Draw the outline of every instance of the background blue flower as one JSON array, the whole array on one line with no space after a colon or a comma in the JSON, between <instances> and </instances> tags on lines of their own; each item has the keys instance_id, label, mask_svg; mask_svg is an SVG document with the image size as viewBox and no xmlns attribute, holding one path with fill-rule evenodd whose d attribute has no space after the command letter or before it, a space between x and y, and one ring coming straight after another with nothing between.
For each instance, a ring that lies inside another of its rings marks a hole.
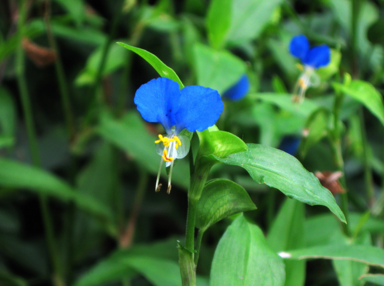
<instances>
[{"instance_id":1,"label":"background blue flower","mask_svg":"<svg viewBox=\"0 0 384 286\"><path fill-rule=\"evenodd\" d=\"M244 74L235 85L234 85L224 92L223 97L236 101L241 99L248 93L250 86L249 80L247 75L245 74Z\"/></svg>"},{"instance_id":2,"label":"background blue flower","mask_svg":"<svg viewBox=\"0 0 384 286\"><path fill-rule=\"evenodd\" d=\"M289 48L291 54L295 57L299 58L305 65L310 66L316 69L323 67L328 65L330 61L330 57L331 53L330 48L326 45L322 45L311 48L307 38L303 35L299 35L294 37L293 37L290 43Z\"/></svg>"},{"instance_id":3,"label":"background blue flower","mask_svg":"<svg viewBox=\"0 0 384 286\"><path fill-rule=\"evenodd\" d=\"M179 90L179 84L170 79L161 77L161 78L154 79L143 85L136 91L134 102L137 106L137 108L141 115L146 121L156 123L161 123L168 134L171 133L171 129L174 125L176 134L185 128L191 132L202 131L215 124L222 112L224 107L223 103L219 94L216 90L200 86L189 86Z\"/></svg>"}]
</instances>

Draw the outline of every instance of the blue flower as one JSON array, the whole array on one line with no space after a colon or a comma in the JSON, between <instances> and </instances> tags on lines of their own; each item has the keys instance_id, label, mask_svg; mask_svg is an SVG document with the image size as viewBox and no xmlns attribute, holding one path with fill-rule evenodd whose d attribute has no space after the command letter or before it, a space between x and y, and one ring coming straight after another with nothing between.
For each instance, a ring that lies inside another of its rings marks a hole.
<instances>
[{"instance_id":1,"label":"blue flower","mask_svg":"<svg viewBox=\"0 0 384 286\"><path fill-rule=\"evenodd\" d=\"M223 93L223 97L235 101L242 99L248 92L250 87L250 85L248 77L245 73L235 84Z\"/></svg>"},{"instance_id":2,"label":"blue flower","mask_svg":"<svg viewBox=\"0 0 384 286\"><path fill-rule=\"evenodd\" d=\"M284 151L289 154L293 156L295 155L297 151L301 141L301 139L299 136L291 135L286 135L288 136L284 136L280 143L279 148L280 150Z\"/></svg>"},{"instance_id":3,"label":"blue flower","mask_svg":"<svg viewBox=\"0 0 384 286\"><path fill-rule=\"evenodd\" d=\"M330 62L331 56L331 52L330 48L326 45L322 45L311 48L306 36L302 35L299 35L292 38L289 46L289 50L292 55L300 59L304 65L303 73L300 76L295 88L295 100L303 101L303 100L306 89L311 86L317 86L320 84L320 80L318 76L315 72L316 69L327 66Z\"/></svg>"},{"instance_id":4,"label":"blue flower","mask_svg":"<svg viewBox=\"0 0 384 286\"><path fill-rule=\"evenodd\" d=\"M161 123L166 132L166 136L159 134L159 140L154 141L157 145L157 152L162 158L156 184L156 191L160 190L161 185L158 184L162 163L164 160L167 166L171 166L168 184L168 193L170 192L171 186L171 178L174 160L183 158L188 154L190 142L188 138L179 134L184 128L191 132L199 131L203 131L209 127L214 125L222 113L224 105L218 92L212 89L200 86L188 86L180 90L178 83L170 79L162 78L153 79L147 83L142 85L136 92L134 102L137 106L137 108L144 120L154 123Z\"/></svg>"}]
</instances>

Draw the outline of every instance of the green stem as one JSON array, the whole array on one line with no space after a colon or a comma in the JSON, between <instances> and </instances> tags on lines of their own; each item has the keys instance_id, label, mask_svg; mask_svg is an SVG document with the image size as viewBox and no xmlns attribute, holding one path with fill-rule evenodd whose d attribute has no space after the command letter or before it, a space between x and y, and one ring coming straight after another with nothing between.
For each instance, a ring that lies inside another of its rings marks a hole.
<instances>
[{"instance_id":1,"label":"green stem","mask_svg":"<svg viewBox=\"0 0 384 286\"><path fill-rule=\"evenodd\" d=\"M16 55L16 68L17 80L24 116L27 132L28 139L33 165L40 167L41 163L36 136L32 110L24 72L24 55L22 47L22 41L24 25L26 17L27 7L25 0L19 0L19 8L18 29L19 37L19 44ZM47 241L50 258L53 266L54 272L53 283L57 286L65 285L61 275L60 261L55 243L53 227L49 210L46 196L39 194L39 200L42 213L46 239Z\"/></svg>"},{"instance_id":2,"label":"green stem","mask_svg":"<svg viewBox=\"0 0 384 286\"><path fill-rule=\"evenodd\" d=\"M197 239L196 242L196 252L194 262L195 260L195 265L199 264L198 263L199 256L201 245L202 239L205 232L205 230L201 229L200 229L198 233Z\"/></svg>"},{"instance_id":3,"label":"green stem","mask_svg":"<svg viewBox=\"0 0 384 286\"><path fill-rule=\"evenodd\" d=\"M357 47L357 43L358 39L357 36L359 12L360 12L360 0L352 0L351 5L352 5L351 9L352 13L351 22L351 36L350 34L351 40L351 62L352 76L353 78L357 78L359 73L358 68Z\"/></svg>"},{"instance_id":4,"label":"green stem","mask_svg":"<svg viewBox=\"0 0 384 286\"><path fill-rule=\"evenodd\" d=\"M48 40L50 48L55 51L57 56L55 62L55 68L58 82L60 91L61 98L65 120L68 137L70 139L74 138L75 129L74 118L71 106L68 88L63 67L60 56L59 50L57 46L56 41L52 32L50 20L50 0L46 0L46 11L44 19L45 25L46 27Z\"/></svg>"},{"instance_id":5,"label":"green stem","mask_svg":"<svg viewBox=\"0 0 384 286\"><path fill-rule=\"evenodd\" d=\"M337 91L336 90L335 97L333 113L334 115L334 119L333 126L334 124L333 134L331 142L334 153L334 157L335 161L338 171L344 172L344 163L342 154L341 141L341 135L339 127L340 113L342 105L344 99L344 95ZM342 230L348 236L352 235L351 234L349 223L348 196L346 192L341 195L341 208L345 216L347 224L341 224ZM346 191L346 186L345 175L340 178L340 182Z\"/></svg>"},{"instance_id":6,"label":"green stem","mask_svg":"<svg viewBox=\"0 0 384 286\"><path fill-rule=\"evenodd\" d=\"M363 153L364 175L365 183L367 194L367 203L370 208L373 206L374 200L374 191L372 177L372 172L369 161L368 146L367 137L365 128L364 119L363 109L361 108L359 112L360 123L361 127L362 145Z\"/></svg>"}]
</instances>

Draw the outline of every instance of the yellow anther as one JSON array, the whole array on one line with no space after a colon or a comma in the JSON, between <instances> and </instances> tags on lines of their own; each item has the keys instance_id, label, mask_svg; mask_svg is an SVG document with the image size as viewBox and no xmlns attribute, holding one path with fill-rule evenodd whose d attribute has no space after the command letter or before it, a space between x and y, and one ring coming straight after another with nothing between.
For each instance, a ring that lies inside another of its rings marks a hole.
<instances>
[{"instance_id":1,"label":"yellow anther","mask_svg":"<svg viewBox=\"0 0 384 286\"><path fill-rule=\"evenodd\" d=\"M168 150L164 149L162 157L163 160L167 162L171 162L173 161L173 157L168 157L167 155L167 151Z\"/></svg>"},{"instance_id":2,"label":"yellow anther","mask_svg":"<svg viewBox=\"0 0 384 286\"><path fill-rule=\"evenodd\" d=\"M296 67L301 71L303 71L304 67L303 69L303 65L299 64L296 64Z\"/></svg>"},{"instance_id":3,"label":"yellow anther","mask_svg":"<svg viewBox=\"0 0 384 286\"><path fill-rule=\"evenodd\" d=\"M176 149L180 146L182 145L181 140L176 136L175 135L174 139L176 142L176 146L175 147Z\"/></svg>"},{"instance_id":4,"label":"yellow anther","mask_svg":"<svg viewBox=\"0 0 384 286\"><path fill-rule=\"evenodd\" d=\"M163 141L163 137L160 133L159 136L158 134L159 140L156 140L155 143L157 144Z\"/></svg>"},{"instance_id":5,"label":"yellow anther","mask_svg":"<svg viewBox=\"0 0 384 286\"><path fill-rule=\"evenodd\" d=\"M299 86L304 89L308 88L307 87L307 84L306 86L305 82L303 78L300 78L299 81Z\"/></svg>"},{"instance_id":6,"label":"yellow anther","mask_svg":"<svg viewBox=\"0 0 384 286\"><path fill-rule=\"evenodd\" d=\"M179 146L183 145L182 144L180 140L177 136L172 137L174 138L164 137L160 134L158 135L159 139L154 142L157 144L161 142L162 142L164 147L168 148L170 143L172 142L176 142L176 147L175 145L176 150Z\"/></svg>"}]
</instances>

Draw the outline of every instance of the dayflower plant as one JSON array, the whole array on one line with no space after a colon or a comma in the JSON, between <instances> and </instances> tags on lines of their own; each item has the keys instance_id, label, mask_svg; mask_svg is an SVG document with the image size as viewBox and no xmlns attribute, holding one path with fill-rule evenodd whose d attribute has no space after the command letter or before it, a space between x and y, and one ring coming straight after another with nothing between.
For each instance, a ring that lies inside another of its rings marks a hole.
<instances>
[{"instance_id":1,"label":"dayflower plant","mask_svg":"<svg viewBox=\"0 0 384 286\"><path fill-rule=\"evenodd\" d=\"M159 181L161 169L165 160L166 167L171 166L169 174L167 193L170 193L172 173L174 161L185 157L189 151L190 143L188 137L179 134L184 128L191 132L202 131L215 124L223 110L224 105L218 92L212 89L200 86L191 86L185 87L180 90L178 83L170 79L162 77L162 78L153 79L147 83L142 85L136 92L134 102L143 119L152 123L161 123L165 130L166 135L158 135L159 139L155 141L157 153L161 156L161 160L156 182L155 190L160 191L161 185Z\"/></svg>"},{"instance_id":2,"label":"dayflower plant","mask_svg":"<svg viewBox=\"0 0 384 286\"><path fill-rule=\"evenodd\" d=\"M233 101L236 101L241 99L248 93L250 86L249 80L247 75L245 73L237 82L223 93L223 97Z\"/></svg>"},{"instance_id":3,"label":"dayflower plant","mask_svg":"<svg viewBox=\"0 0 384 286\"><path fill-rule=\"evenodd\" d=\"M304 65L302 74L300 76L296 84L294 92L294 101L302 102L304 98L306 90L311 86L315 87L320 84L320 79L315 70L321 67L325 67L329 64L331 52L329 47L325 44L317 46L311 48L309 43L307 37L303 35L300 35L293 37L290 43L289 48L290 53L295 57L299 58Z\"/></svg>"}]
</instances>

